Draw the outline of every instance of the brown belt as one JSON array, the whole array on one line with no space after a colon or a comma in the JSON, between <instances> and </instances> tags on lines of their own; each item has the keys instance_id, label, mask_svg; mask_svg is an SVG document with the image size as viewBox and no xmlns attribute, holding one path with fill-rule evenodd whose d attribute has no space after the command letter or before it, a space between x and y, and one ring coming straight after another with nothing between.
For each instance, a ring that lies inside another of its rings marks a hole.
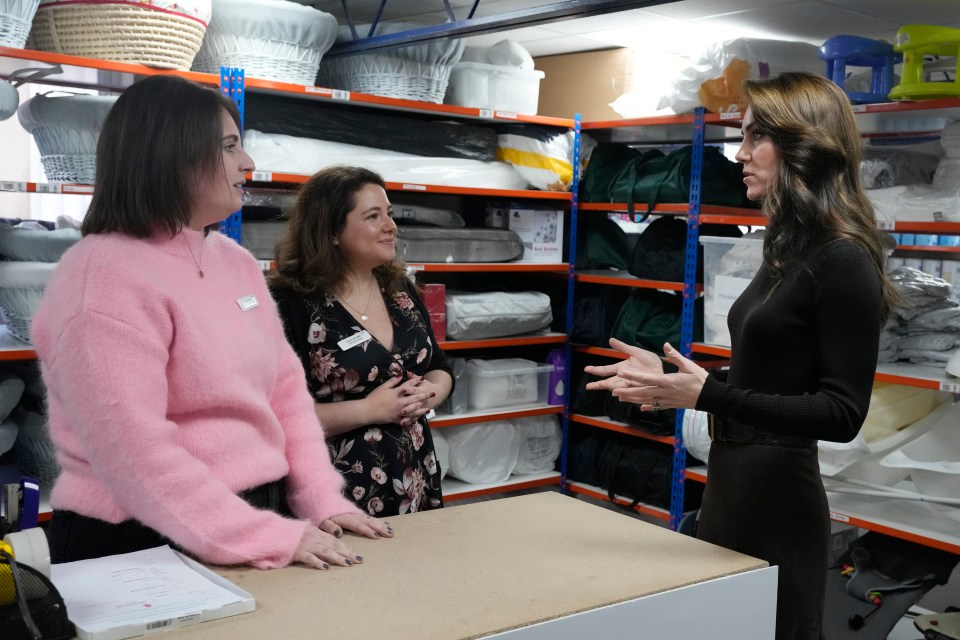
<instances>
[{"instance_id":1,"label":"brown belt","mask_svg":"<svg viewBox=\"0 0 960 640\"><path fill-rule=\"evenodd\" d=\"M817 444L817 439L766 432L749 425L745 425L726 418L716 417L711 414L709 418L708 429L711 441L746 444L759 444L806 448L815 448Z\"/></svg>"}]
</instances>

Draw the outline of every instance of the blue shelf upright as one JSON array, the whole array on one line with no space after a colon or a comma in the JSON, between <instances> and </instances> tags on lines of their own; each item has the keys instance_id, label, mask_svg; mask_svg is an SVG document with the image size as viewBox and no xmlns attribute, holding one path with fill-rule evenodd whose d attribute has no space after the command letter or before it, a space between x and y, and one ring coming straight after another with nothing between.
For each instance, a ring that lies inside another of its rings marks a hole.
<instances>
[{"instance_id":1,"label":"blue shelf upright","mask_svg":"<svg viewBox=\"0 0 960 640\"><path fill-rule=\"evenodd\" d=\"M220 78L220 91L236 103L240 116L240 131L242 136L244 123L245 74L243 69L221 67ZM242 220L241 211L236 211L221 223L220 230L223 234L229 236L237 242L241 243L241 224Z\"/></svg>"}]
</instances>

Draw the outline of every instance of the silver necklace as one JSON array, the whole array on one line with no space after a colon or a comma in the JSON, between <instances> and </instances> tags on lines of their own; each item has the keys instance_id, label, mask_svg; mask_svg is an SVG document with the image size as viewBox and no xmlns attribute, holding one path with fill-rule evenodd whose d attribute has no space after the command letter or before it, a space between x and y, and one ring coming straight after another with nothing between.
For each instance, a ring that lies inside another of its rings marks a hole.
<instances>
[{"instance_id":1,"label":"silver necklace","mask_svg":"<svg viewBox=\"0 0 960 640\"><path fill-rule=\"evenodd\" d=\"M197 274L200 279L204 278L204 274L201 267L202 261L202 256L204 244L204 237L202 237L199 255L199 261L194 254L188 240L184 234L183 236L184 242L185 242L192 258L197 268Z\"/></svg>"},{"instance_id":2,"label":"silver necklace","mask_svg":"<svg viewBox=\"0 0 960 640\"><path fill-rule=\"evenodd\" d=\"M351 309L356 312L360 314L360 321L366 321L369 319L366 312L369 308L372 298L372 292L379 286L376 285L370 288L367 301L363 311L361 311L352 305L343 298L339 296L337 297L342 303L347 305Z\"/></svg>"}]
</instances>

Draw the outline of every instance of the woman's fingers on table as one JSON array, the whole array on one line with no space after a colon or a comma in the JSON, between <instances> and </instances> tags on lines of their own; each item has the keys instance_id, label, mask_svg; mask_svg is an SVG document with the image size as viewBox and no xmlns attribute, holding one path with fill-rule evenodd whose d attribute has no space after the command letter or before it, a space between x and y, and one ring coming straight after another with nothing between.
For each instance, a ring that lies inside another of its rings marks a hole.
<instances>
[{"instance_id":1,"label":"woman's fingers on table","mask_svg":"<svg viewBox=\"0 0 960 640\"><path fill-rule=\"evenodd\" d=\"M349 566L363 560L332 534L327 531L312 525L307 525L294 556L295 560L319 569L327 569L330 565Z\"/></svg>"},{"instance_id":2,"label":"woman's fingers on table","mask_svg":"<svg viewBox=\"0 0 960 640\"><path fill-rule=\"evenodd\" d=\"M393 537L393 531L388 522L360 513L346 513L333 516L327 521L333 521L343 529L370 538L388 537Z\"/></svg>"}]
</instances>

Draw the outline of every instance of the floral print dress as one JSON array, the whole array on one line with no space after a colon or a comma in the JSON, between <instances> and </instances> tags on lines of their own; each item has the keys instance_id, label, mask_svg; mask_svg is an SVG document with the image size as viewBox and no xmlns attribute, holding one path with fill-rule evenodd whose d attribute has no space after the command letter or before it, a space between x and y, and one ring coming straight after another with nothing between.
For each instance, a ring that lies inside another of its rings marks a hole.
<instances>
[{"instance_id":1,"label":"floral print dress","mask_svg":"<svg viewBox=\"0 0 960 640\"><path fill-rule=\"evenodd\" d=\"M412 289L388 295L382 292L394 330L394 343L390 351L374 337L345 351L337 343L362 331L364 327L332 296L322 294L314 298L305 298L285 290L273 289L290 343L300 357L306 371L311 394L317 403L360 399L394 376L409 373L420 375L435 369L450 370L443 353L436 345L425 307ZM439 467L428 422L422 418L409 428L397 424L370 424L327 439L331 460L344 477L346 495L372 516L382 517L443 507Z\"/></svg>"}]
</instances>

